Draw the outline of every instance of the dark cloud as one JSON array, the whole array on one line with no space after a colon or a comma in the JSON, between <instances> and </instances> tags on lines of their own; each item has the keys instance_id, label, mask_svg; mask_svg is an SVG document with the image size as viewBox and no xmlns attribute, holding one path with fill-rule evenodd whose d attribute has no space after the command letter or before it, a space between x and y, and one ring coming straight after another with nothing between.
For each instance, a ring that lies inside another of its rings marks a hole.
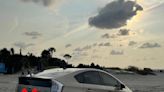
<instances>
[{"instance_id":1,"label":"dark cloud","mask_svg":"<svg viewBox=\"0 0 164 92\"><path fill-rule=\"evenodd\" d=\"M50 6L62 0L22 0L20 1L27 2L31 2L44 5L45 6Z\"/></svg>"},{"instance_id":2,"label":"dark cloud","mask_svg":"<svg viewBox=\"0 0 164 92\"><path fill-rule=\"evenodd\" d=\"M119 28L126 25L128 20L130 19L137 14L137 11L139 11L143 10L142 6L141 6L133 1L121 0L116 0L108 4L103 8L99 11L98 15L97 15L93 17L89 18L89 24L92 26L94 26L98 28L107 29Z\"/></svg>"},{"instance_id":3,"label":"dark cloud","mask_svg":"<svg viewBox=\"0 0 164 92\"><path fill-rule=\"evenodd\" d=\"M148 42L143 44L138 48L160 48L161 46L161 45L157 43L152 43Z\"/></svg>"},{"instance_id":4,"label":"dark cloud","mask_svg":"<svg viewBox=\"0 0 164 92\"><path fill-rule=\"evenodd\" d=\"M124 54L123 50L112 50L110 54L113 55L123 55Z\"/></svg>"},{"instance_id":5,"label":"dark cloud","mask_svg":"<svg viewBox=\"0 0 164 92\"><path fill-rule=\"evenodd\" d=\"M133 46L137 44L138 43L134 41L130 41L128 45L131 46Z\"/></svg>"},{"instance_id":6,"label":"dark cloud","mask_svg":"<svg viewBox=\"0 0 164 92\"><path fill-rule=\"evenodd\" d=\"M72 46L71 44L67 44L66 46L65 44L65 48L68 48Z\"/></svg>"},{"instance_id":7,"label":"dark cloud","mask_svg":"<svg viewBox=\"0 0 164 92\"><path fill-rule=\"evenodd\" d=\"M130 30L128 29L120 29L118 35L123 36L129 35Z\"/></svg>"},{"instance_id":8,"label":"dark cloud","mask_svg":"<svg viewBox=\"0 0 164 92\"><path fill-rule=\"evenodd\" d=\"M36 45L32 43L27 44L23 42L18 42L14 43L14 46L19 47L17 48L25 49L31 46L32 46Z\"/></svg>"},{"instance_id":9,"label":"dark cloud","mask_svg":"<svg viewBox=\"0 0 164 92\"><path fill-rule=\"evenodd\" d=\"M36 39L41 36L42 36L42 34L38 32L26 32L23 34L32 38L32 39Z\"/></svg>"}]
</instances>

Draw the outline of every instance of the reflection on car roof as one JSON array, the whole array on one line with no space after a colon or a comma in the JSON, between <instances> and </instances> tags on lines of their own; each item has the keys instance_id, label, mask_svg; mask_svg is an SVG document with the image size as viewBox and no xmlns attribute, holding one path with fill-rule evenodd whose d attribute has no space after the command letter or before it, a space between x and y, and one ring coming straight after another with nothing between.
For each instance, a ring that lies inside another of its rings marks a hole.
<instances>
[{"instance_id":1,"label":"reflection on car roof","mask_svg":"<svg viewBox=\"0 0 164 92\"><path fill-rule=\"evenodd\" d=\"M69 68L65 69L61 68L55 68L57 69L53 69L45 70L42 72L35 75L34 76L34 77L45 78L50 78L55 79L66 75L69 74L79 71L86 70L94 70L96 69L82 68Z\"/></svg>"}]
</instances>

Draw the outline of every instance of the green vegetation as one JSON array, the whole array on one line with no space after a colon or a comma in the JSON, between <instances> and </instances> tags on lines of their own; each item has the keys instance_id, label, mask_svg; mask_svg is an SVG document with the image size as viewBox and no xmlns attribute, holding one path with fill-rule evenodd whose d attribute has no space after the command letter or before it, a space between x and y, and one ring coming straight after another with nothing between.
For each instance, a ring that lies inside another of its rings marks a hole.
<instances>
[{"instance_id":1,"label":"green vegetation","mask_svg":"<svg viewBox=\"0 0 164 92\"><path fill-rule=\"evenodd\" d=\"M13 48L12 48L9 50L8 50L5 48L1 49L0 52L0 63L4 63L6 67L7 73L8 74L16 73L21 71L28 70L34 70L40 72L38 71L42 71L46 69L57 68L77 68L72 65L73 64L68 64L65 60L58 58L52 57L54 52L56 52L56 49L52 47L47 50L43 50L41 53L41 56L39 57L36 56L31 53L29 53L26 55L22 55L22 51L21 49L19 54L15 54L15 52ZM96 65L93 63L91 63L91 65L80 64L76 67L79 68L91 68L104 69L101 66L97 65ZM65 54L63 57L66 59L70 59L72 56L68 54Z\"/></svg>"},{"instance_id":2,"label":"green vegetation","mask_svg":"<svg viewBox=\"0 0 164 92\"><path fill-rule=\"evenodd\" d=\"M152 69L148 68L140 69L138 67L132 66L127 67L129 68L123 69L117 67L113 67L109 68L103 67L97 64L91 63L90 65L82 64L77 65L76 67L71 64L68 64L66 61L59 58L56 58L52 57L56 50L56 49L52 47L47 50L43 50L41 53L41 56L39 57L36 56L31 53L29 53L26 55L22 55L21 49L19 54L15 54L15 52L13 48L12 48L9 50L8 50L5 48L1 49L0 52L0 63L4 63L6 67L7 73L8 74L17 73L17 72L31 69L35 69L35 71L42 71L46 69L57 68L57 67L62 68L89 68L104 69L119 70L119 71L123 70L133 72L142 75L155 75L155 74ZM70 59L72 56L68 54L64 54L66 55L62 56L66 59ZM162 70L161 72L163 72Z\"/></svg>"},{"instance_id":3,"label":"green vegetation","mask_svg":"<svg viewBox=\"0 0 164 92\"><path fill-rule=\"evenodd\" d=\"M15 53L13 48L12 48L9 50L8 50L5 48L1 49L0 52L0 63L4 63L6 67L7 71L7 74L17 73L17 72L30 69L36 69L38 71L42 71L46 69L57 67L63 68L66 67L73 67L73 65L69 64L64 60L57 58L52 57L53 53L56 51L54 47L53 49L52 47L47 50L43 50L41 53L41 56L39 57L36 56L31 53L29 53L26 55L22 55L21 49L20 52L21 53L17 54ZM66 54L67 56L70 54Z\"/></svg>"},{"instance_id":4,"label":"green vegetation","mask_svg":"<svg viewBox=\"0 0 164 92\"><path fill-rule=\"evenodd\" d=\"M119 73L126 73L133 74L146 75L156 75L154 70L150 68L145 68L141 69L135 66L129 66L129 67L124 69L117 67L115 67L105 68L108 69L115 71ZM162 70L160 70L158 71L162 73Z\"/></svg>"},{"instance_id":5,"label":"green vegetation","mask_svg":"<svg viewBox=\"0 0 164 92\"><path fill-rule=\"evenodd\" d=\"M134 72L141 75L156 75L152 69L148 68L140 69L138 67L132 66L130 66L126 69L125 70Z\"/></svg>"}]
</instances>

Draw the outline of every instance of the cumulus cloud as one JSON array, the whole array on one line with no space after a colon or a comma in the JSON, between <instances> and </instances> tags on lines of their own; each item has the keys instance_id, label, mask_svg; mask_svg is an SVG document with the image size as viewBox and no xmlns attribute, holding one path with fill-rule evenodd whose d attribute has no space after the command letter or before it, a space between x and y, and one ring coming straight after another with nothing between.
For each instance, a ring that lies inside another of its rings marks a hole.
<instances>
[{"instance_id":1,"label":"cumulus cloud","mask_svg":"<svg viewBox=\"0 0 164 92\"><path fill-rule=\"evenodd\" d=\"M97 43L95 43L92 45L93 47L97 46Z\"/></svg>"},{"instance_id":2,"label":"cumulus cloud","mask_svg":"<svg viewBox=\"0 0 164 92\"><path fill-rule=\"evenodd\" d=\"M111 36L110 34L110 38L117 38L117 35L116 34L112 34Z\"/></svg>"},{"instance_id":3,"label":"cumulus cloud","mask_svg":"<svg viewBox=\"0 0 164 92\"><path fill-rule=\"evenodd\" d=\"M23 42L18 42L14 43L14 46L19 47L17 48L25 49L31 46L32 46L36 45L32 43L27 44Z\"/></svg>"},{"instance_id":4,"label":"cumulus cloud","mask_svg":"<svg viewBox=\"0 0 164 92\"><path fill-rule=\"evenodd\" d=\"M103 46L110 46L112 45L108 42L103 44L105 45Z\"/></svg>"},{"instance_id":5,"label":"cumulus cloud","mask_svg":"<svg viewBox=\"0 0 164 92\"><path fill-rule=\"evenodd\" d=\"M67 44L66 46L65 44L65 48L68 48L72 46L71 44Z\"/></svg>"},{"instance_id":6,"label":"cumulus cloud","mask_svg":"<svg viewBox=\"0 0 164 92\"><path fill-rule=\"evenodd\" d=\"M42 34L38 32L33 32L35 31L31 32L26 32L23 34L32 38L32 39L36 39L41 36L42 36Z\"/></svg>"},{"instance_id":7,"label":"cumulus cloud","mask_svg":"<svg viewBox=\"0 0 164 92\"><path fill-rule=\"evenodd\" d=\"M112 45L108 42L104 43L100 43L99 46L110 46Z\"/></svg>"},{"instance_id":8,"label":"cumulus cloud","mask_svg":"<svg viewBox=\"0 0 164 92\"><path fill-rule=\"evenodd\" d=\"M92 47L98 46L97 45L97 43L95 43L91 45L87 45L83 47L79 47L74 49L75 52L82 52L92 49Z\"/></svg>"},{"instance_id":9,"label":"cumulus cloud","mask_svg":"<svg viewBox=\"0 0 164 92\"><path fill-rule=\"evenodd\" d=\"M92 48L92 46L88 45L84 47L83 46L82 50L88 50Z\"/></svg>"},{"instance_id":10,"label":"cumulus cloud","mask_svg":"<svg viewBox=\"0 0 164 92\"><path fill-rule=\"evenodd\" d=\"M115 1L111 2L105 6L105 7L100 10L96 16L89 18L89 24L92 26L94 26L98 28L104 29L108 29L119 28L126 25L128 20L130 19L137 14L137 11L139 11L143 10L142 6L141 6L134 1L122 0L113 0Z\"/></svg>"},{"instance_id":11,"label":"cumulus cloud","mask_svg":"<svg viewBox=\"0 0 164 92\"><path fill-rule=\"evenodd\" d=\"M106 33L102 35L101 34L101 38L107 39L112 38L116 38L118 36L115 34L111 34L111 35L107 33Z\"/></svg>"},{"instance_id":12,"label":"cumulus cloud","mask_svg":"<svg viewBox=\"0 0 164 92\"><path fill-rule=\"evenodd\" d=\"M73 57L77 57L88 56L88 53L86 52L73 52L72 55Z\"/></svg>"},{"instance_id":13,"label":"cumulus cloud","mask_svg":"<svg viewBox=\"0 0 164 92\"><path fill-rule=\"evenodd\" d=\"M79 51L84 51L79 47L77 48L75 48L74 51L81 52Z\"/></svg>"},{"instance_id":14,"label":"cumulus cloud","mask_svg":"<svg viewBox=\"0 0 164 92\"><path fill-rule=\"evenodd\" d=\"M106 39L110 38L110 35L107 33L104 34L100 37L102 38L106 38Z\"/></svg>"},{"instance_id":15,"label":"cumulus cloud","mask_svg":"<svg viewBox=\"0 0 164 92\"><path fill-rule=\"evenodd\" d=\"M137 44L138 43L134 41L130 41L128 45L131 46L133 46Z\"/></svg>"},{"instance_id":16,"label":"cumulus cloud","mask_svg":"<svg viewBox=\"0 0 164 92\"><path fill-rule=\"evenodd\" d=\"M61 1L62 0L22 0L20 1L27 2L31 2L44 5L44 6L48 6L48 7L57 3Z\"/></svg>"},{"instance_id":17,"label":"cumulus cloud","mask_svg":"<svg viewBox=\"0 0 164 92\"><path fill-rule=\"evenodd\" d=\"M161 46L161 45L157 43L152 43L148 42L143 44L138 48L160 48Z\"/></svg>"},{"instance_id":18,"label":"cumulus cloud","mask_svg":"<svg viewBox=\"0 0 164 92\"><path fill-rule=\"evenodd\" d=\"M100 43L99 46L103 46L103 43Z\"/></svg>"},{"instance_id":19,"label":"cumulus cloud","mask_svg":"<svg viewBox=\"0 0 164 92\"><path fill-rule=\"evenodd\" d=\"M118 35L123 36L129 35L130 30L128 29L120 29Z\"/></svg>"},{"instance_id":20,"label":"cumulus cloud","mask_svg":"<svg viewBox=\"0 0 164 92\"><path fill-rule=\"evenodd\" d=\"M123 50L112 50L110 54L113 55L123 55L124 54Z\"/></svg>"}]
</instances>

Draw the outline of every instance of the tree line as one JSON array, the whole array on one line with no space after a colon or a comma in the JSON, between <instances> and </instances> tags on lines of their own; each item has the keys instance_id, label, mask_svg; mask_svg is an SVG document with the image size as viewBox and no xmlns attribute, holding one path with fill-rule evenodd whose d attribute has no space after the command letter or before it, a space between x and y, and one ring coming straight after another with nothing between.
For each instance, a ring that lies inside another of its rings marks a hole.
<instances>
[{"instance_id":1,"label":"tree line","mask_svg":"<svg viewBox=\"0 0 164 92\"><path fill-rule=\"evenodd\" d=\"M68 59L70 59L72 56L69 54L65 54L63 57L66 59L61 59L59 58L53 57L53 55L56 51L56 49L52 47L51 47L47 49L46 49L41 52L41 56L36 56L31 53L29 53L26 55L22 55L22 51L21 48L19 53L15 53L15 52L14 48L9 49L9 50L6 48L1 49L0 52L0 63L6 64L5 65L5 67L7 71L7 75L8 74L16 73L27 69L34 69L38 71L43 71L43 70L57 67L60 68L95 68L102 69L102 67L98 65L96 65L93 63L89 64L91 65L80 64L76 66L76 67L71 64L70 64L65 60Z\"/></svg>"},{"instance_id":2,"label":"tree line","mask_svg":"<svg viewBox=\"0 0 164 92\"><path fill-rule=\"evenodd\" d=\"M148 68L140 69L138 67L132 66L127 67L129 68L123 69L116 67L112 68L112 67L109 68L100 66L100 65L92 63L88 65L82 63L76 66L73 65L68 63L66 60L70 59L73 57L69 54L62 55L64 56L62 57L66 59L56 58L58 57L53 57L53 55L56 51L56 49L52 47L51 47L47 49L45 49L42 51L40 56L36 56L31 53L29 53L26 55L22 55L22 51L21 48L19 53L15 53L15 52L14 48L9 49L9 50L6 48L1 49L0 52L0 63L6 64L5 65L6 70L7 72L5 73L10 74L15 73L26 70L33 69L38 72L40 72L47 69L54 68L64 68L62 69L71 68L89 68L104 69L121 70L131 71L132 72L143 75L147 75L152 74L150 75L155 75L155 74L152 69ZM159 72L163 72L162 70Z\"/></svg>"}]
</instances>

